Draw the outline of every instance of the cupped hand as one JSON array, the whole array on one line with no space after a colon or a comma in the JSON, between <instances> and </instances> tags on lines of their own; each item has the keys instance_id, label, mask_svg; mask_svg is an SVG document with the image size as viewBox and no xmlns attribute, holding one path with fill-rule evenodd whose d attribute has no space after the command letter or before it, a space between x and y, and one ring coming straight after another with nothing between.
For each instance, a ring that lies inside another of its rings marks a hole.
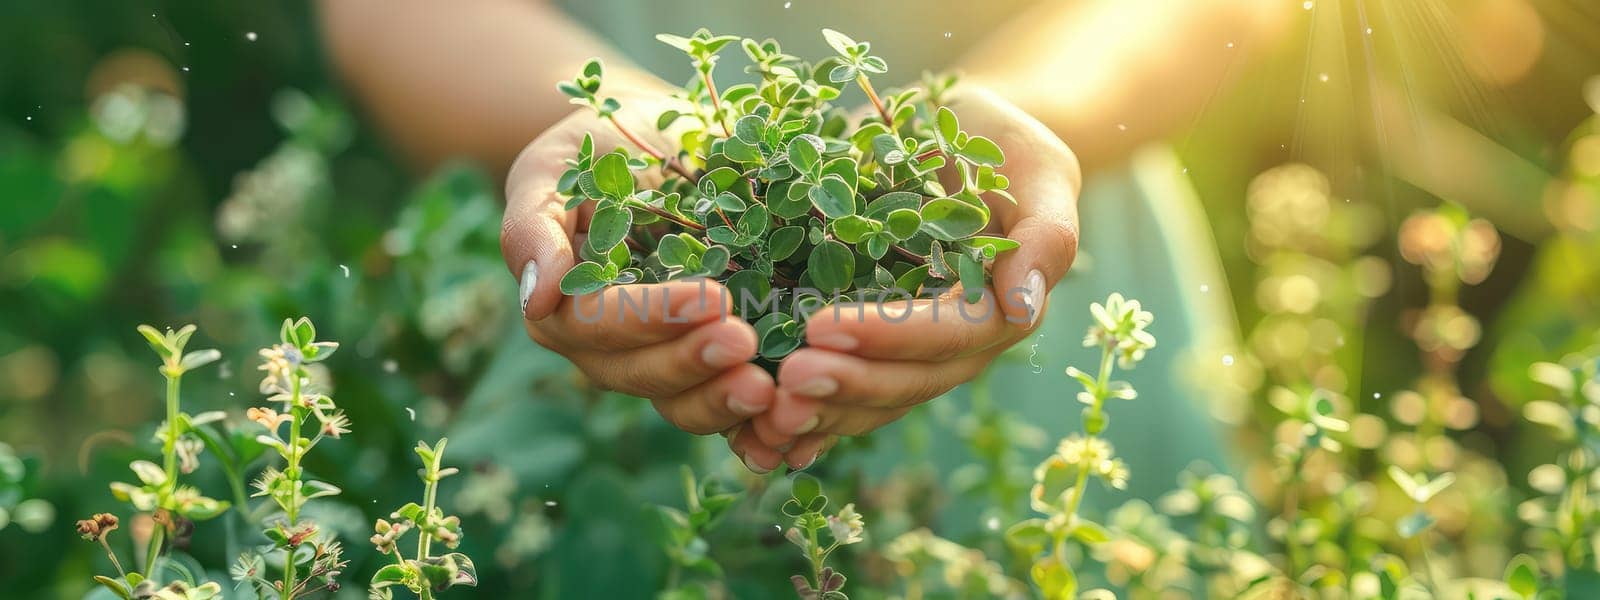
<instances>
[{"instance_id":1,"label":"cupped hand","mask_svg":"<svg viewBox=\"0 0 1600 600\"><path fill-rule=\"evenodd\" d=\"M599 293L575 297L563 296L558 282L574 263L574 248L584 242L592 204L567 211L556 184L569 159L577 155L585 133L594 135L596 154L630 143L610 125L587 111L563 119L531 142L515 161L507 182L507 205L501 237L502 252L512 273L517 275L526 331L534 341L565 356L599 386L648 399L669 423L694 434L726 433L730 447L753 471L776 469L782 457L778 451L761 443L740 424L772 407L776 383L766 371L749 362L755 355L757 340L754 328L732 313L725 288L711 281L684 281L612 287ZM660 113L645 100L637 100L619 115L632 133L654 147L668 152L676 146L640 116ZM659 170L638 173L642 185L657 186L662 182Z\"/></svg>"},{"instance_id":2,"label":"cupped hand","mask_svg":"<svg viewBox=\"0 0 1600 600\"><path fill-rule=\"evenodd\" d=\"M785 450L784 461L796 469L808 466L839 436L862 435L894 421L916 406L976 377L999 354L1032 332L1046 307L1048 290L1066 274L1075 257L1078 239L1077 199L1081 176L1076 158L1066 145L1041 123L984 88L964 88L952 103L964 130L993 139L1006 152L1006 164L997 170L1009 178L1016 205L1002 198L984 198L992 210L994 232L1020 242L1020 248L1001 254L993 264L991 294L977 305L963 305L960 290L933 299L845 305L822 309L807 322L806 346L785 358L779 369L773 406L750 421L762 445Z\"/></svg>"}]
</instances>

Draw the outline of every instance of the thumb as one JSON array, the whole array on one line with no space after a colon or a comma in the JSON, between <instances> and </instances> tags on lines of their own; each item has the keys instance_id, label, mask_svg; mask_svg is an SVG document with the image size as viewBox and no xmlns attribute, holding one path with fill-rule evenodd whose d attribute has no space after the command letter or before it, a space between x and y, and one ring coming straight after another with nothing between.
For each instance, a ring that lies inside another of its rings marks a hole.
<instances>
[{"instance_id":1,"label":"thumb","mask_svg":"<svg viewBox=\"0 0 1600 600\"><path fill-rule=\"evenodd\" d=\"M1076 188L1068 178L1035 176L1015 191L1018 203L1014 221L1006 228L1006 236L1018 242L1021 246L997 257L993 270L994 287L1008 322L1030 329L1036 326L1044 310L1048 291L1065 276L1075 260L1079 239L1079 225L1076 207Z\"/></svg>"},{"instance_id":2,"label":"thumb","mask_svg":"<svg viewBox=\"0 0 1600 600\"><path fill-rule=\"evenodd\" d=\"M571 239L575 221L546 177L535 176L521 186L514 172L508 180L507 206L503 221L500 242L503 256L509 269L519 282L519 302L525 319L531 321L541 320L553 313L563 299L558 283L575 262Z\"/></svg>"}]
</instances>

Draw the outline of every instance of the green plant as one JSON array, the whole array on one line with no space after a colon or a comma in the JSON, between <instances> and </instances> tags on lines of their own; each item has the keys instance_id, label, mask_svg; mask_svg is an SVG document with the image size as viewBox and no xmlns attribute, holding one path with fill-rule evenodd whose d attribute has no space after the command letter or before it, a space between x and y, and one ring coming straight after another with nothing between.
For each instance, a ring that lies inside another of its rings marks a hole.
<instances>
[{"instance_id":1,"label":"green plant","mask_svg":"<svg viewBox=\"0 0 1600 600\"><path fill-rule=\"evenodd\" d=\"M1091 475L1114 489L1124 489L1130 471L1115 455L1111 444L1100 437L1110 423L1104 403L1111 398L1130 400L1138 396L1131 383L1111 379L1116 368L1132 369L1157 342L1145 329L1155 318L1135 300L1125 300L1121 294L1112 293L1104 304L1096 303L1090 307L1094 320L1083 341L1085 347L1100 347L1101 359L1097 374L1093 375L1070 366L1065 372L1080 383L1084 389L1077 394L1078 401L1086 405L1082 413L1083 434L1075 434L1061 441L1057 450L1036 468L1030 498L1033 509L1046 516L1016 523L1007 532L1007 539L1034 559L1029 576L1048 599L1076 598L1079 580L1066 548L1070 539L1086 545L1102 544L1111 538L1105 527L1083 517L1079 512Z\"/></svg>"},{"instance_id":2,"label":"green plant","mask_svg":"<svg viewBox=\"0 0 1600 600\"><path fill-rule=\"evenodd\" d=\"M708 589L724 578L724 570L710 555L710 546L702 535L717 523L741 499L742 493L728 490L716 479L697 480L691 468L684 464L681 468L681 478L686 504L686 510L665 506L654 506L659 522L656 539L671 563L666 582L658 597L664 600L702 598L709 597ZM705 580L686 580L686 574L694 574Z\"/></svg>"},{"instance_id":3,"label":"green plant","mask_svg":"<svg viewBox=\"0 0 1600 600\"><path fill-rule=\"evenodd\" d=\"M307 477L302 463L307 453L325 439L336 439L349 431L350 422L323 389L326 383L313 376L313 366L331 356L338 347L337 342L316 341L316 330L309 318L285 319L281 327L279 343L259 350L263 361L259 369L267 373L258 386L271 402L281 403L280 410L269 407L251 407L246 416L267 430L257 439L277 452L284 461L284 468L267 467L254 482L257 497L269 497L282 513L266 519L263 534L272 542L260 552L250 551L240 557L240 581L255 586L262 597L276 594L284 600L311 595L325 589L338 590L337 577L344 567L343 548L330 532L321 530L315 522L301 518L302 510L310 500L340 494L339 487ZM262 576L265 562L280 565L281 579L271 583Z\"/></svg>"},{"instance_id":4,"label":"green plant","mask_svg":"<svg viewBox=\"0 0 1600 600\"><path fill-rule=\"evenodd\" d=\"M881 96L868 78L888 70L883 59L870 53L870 45L828 29L822 33L837 55L812 64L783 53L777 43L714 34L702 29L689 37L662 35L657 39L688 54L698 76L676 95L686 108L659 114L656 127L672 131L683 150L671 153L650 146L615 117L622 104L602 94L603 69L599 60L589 61L574 80L559 83L558 89L614 127L643 157L626 149L604 150L588 135L557 184L570 209L594 201L587 240L577 251L582 259L560 281L564 294L591 294L612 285L707 277L726 284L741 315L756 326L761 357L776 361L803 344L805 315L832 298L880 299L930 296L959 283L968 302L980 302L988 277L985 265L1017 242L981 233L991 220L983 194L1009 199L1007 178L994 170L1005 161L1001 149L990 139L963 131L955 113L941 102L949 81ZM717 89L712 76L720 50L736 42L745 50L760 81ZM871 101L873 112L859 120L832 103L853 82ZM666 179L653 189L639 189L633 171L662 168ZM953 165L955 188L946 188L939 176Z\"/></svg>"},{"instance_id":5,"label":"green plant","mask_svg":"<svg viewBox=\"0 0 1600 600\"><path fill-rule=\"evenodd\" d=\"M176 330L159 331L147 324L137 328L163 362L159 369L166 382L165 419L157 428L155 438L161 448L161 465L140 459L129 464L140 483L113 482L110 486L113 496L131 505L134 510L150 515L155 524L150 533L142 571L125 571L105 537L119 526L115 515L101 514L78 523L79 533L86 539L97 541L106 551L119 577L96 576L95 580L119 597L126 599L154 592L159 584L163 554L170 550L170 542L193 522L214 518L228 509L228 503L203 496L197 488L180 484L179 476L196 470L203 443L192 433L196 426L221 419L222 413L187 414L181 410L181 379L188 372L216 361L221 353L213 349L185 351L196 328L193 324ZM191 588L188 583L176 582L164 590L184 598L210 598L221 589L214 583L206 583Z\"/></svg>"},{"instance_id":6,"label":"green plant","mask_svg":"<svg viewBox=\"0 0 1600 600\"><path fill-rule=\"evenodd\" d=\"M864 541L865 527L863 518L855 509L853 503L844 505L834 514L825 514L829 501L817 479L805 474L796 474L791 481L791 498L782 505L782 512L792 519L792 524L785 532L785 538L800 548L809 566L809 573L792 575L791 581L800 600L848 600L843 589L847 580L845 575L827 564L828 558L839 548Z\"/></svg>"},{"instance_id":7,"label":"green plant","mask_svg":"<svg viewBox=\"0 0 1600 600\"><path fill-rule=\"evenodd\" d=\"M436 541L453 550L461 542L462 534L459 517L446 515L437 502L439 481L457 473L459 469L443 466L443 453L448 440L442 438L433 448L420 441L415 450L425 467L418 472L424 484L423 504L408 503L390 515L394 522L379 518L374 525L375 532L370 540L381 554L393 556L395 564L386 565L375 573L370 583L373 598L392 598L392 586L404 586L424 600L432 598L434 593L458 586L476 586L477 570L471 558L459 552L434 555L432 543ZM417 530L418 542L414 557L407 559L396 544L407 531Z\"/></svg>"}]
</instances>

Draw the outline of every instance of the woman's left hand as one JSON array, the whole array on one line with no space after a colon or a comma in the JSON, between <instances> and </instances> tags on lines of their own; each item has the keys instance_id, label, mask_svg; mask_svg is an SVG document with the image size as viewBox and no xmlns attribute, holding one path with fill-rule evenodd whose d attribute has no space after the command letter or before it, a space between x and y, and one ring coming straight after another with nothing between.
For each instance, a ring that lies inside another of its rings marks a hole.
<instances>
[{"instance_id":1,"label":"woman's left hand","mask_svg":"<svg viewBox=\"0 0 1600 600\"><path fill-rule=\"evenodd\" d=\"M964 88L951 104L966 131L993 139L1006 152L1007 162L999 170L1009 178L1016 205L997 197L986 198L993 212L992 230L1021 243L1018 249L1002 254L993 264L993 293L977 305L965 305L958 290L935 299L827 307L807 321L806 346L783 359L778 375L778 389L773 407L752 419L749 427L763 445L784 451L784 461L794 468L806 468L840 435L863 435L898 419L919 404L940 395L978 375L998 355L1035 329L1046 306L1048 290L1065 275L1075 258L1078 240L1077 198L1080 187L1079 165L1070 149L1044 125L985 88Z\"/></svg>"}]
</instances>

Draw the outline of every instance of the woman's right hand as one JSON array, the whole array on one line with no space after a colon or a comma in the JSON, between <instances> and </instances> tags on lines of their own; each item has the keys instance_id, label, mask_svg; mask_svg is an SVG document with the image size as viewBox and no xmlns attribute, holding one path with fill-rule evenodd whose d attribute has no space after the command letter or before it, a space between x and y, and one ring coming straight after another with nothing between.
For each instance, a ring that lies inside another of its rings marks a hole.
<instances>
[{"instance_id":1,"label":"woman's right hand","mask_svg":"<svg viewBox=\"0 0 1600 600\"><path fill-rule=\"evenodd\" d=\"M776 385L769 373L749 362L756 353L757 338L753 328L732 312L727 292L715 281L680 281L643 285L615 286L598 293L575 297L563 296L558 283L574 262L574 248L585 240L592 203L567 211L555 185L570 158L576 157L585 133L593 135L596 155L630 143L610 124L586 110L564 118L532 141L518 156L507 179L507 203L501 237L502 253L513 274L519 278L519 298L528 335L536 342L568 358L598 386L649 399L665 420L688 432L698 434L725 433L732 451L754 472L775 470L783 458L778 450L762 445L744 423L773 406ZM661 112L636 99L616 117L644 142L669 153L678 146L649 123L630 117ZM661 184L659 169L638 173L641 187Z\"/></svg>"}]
</instances>

